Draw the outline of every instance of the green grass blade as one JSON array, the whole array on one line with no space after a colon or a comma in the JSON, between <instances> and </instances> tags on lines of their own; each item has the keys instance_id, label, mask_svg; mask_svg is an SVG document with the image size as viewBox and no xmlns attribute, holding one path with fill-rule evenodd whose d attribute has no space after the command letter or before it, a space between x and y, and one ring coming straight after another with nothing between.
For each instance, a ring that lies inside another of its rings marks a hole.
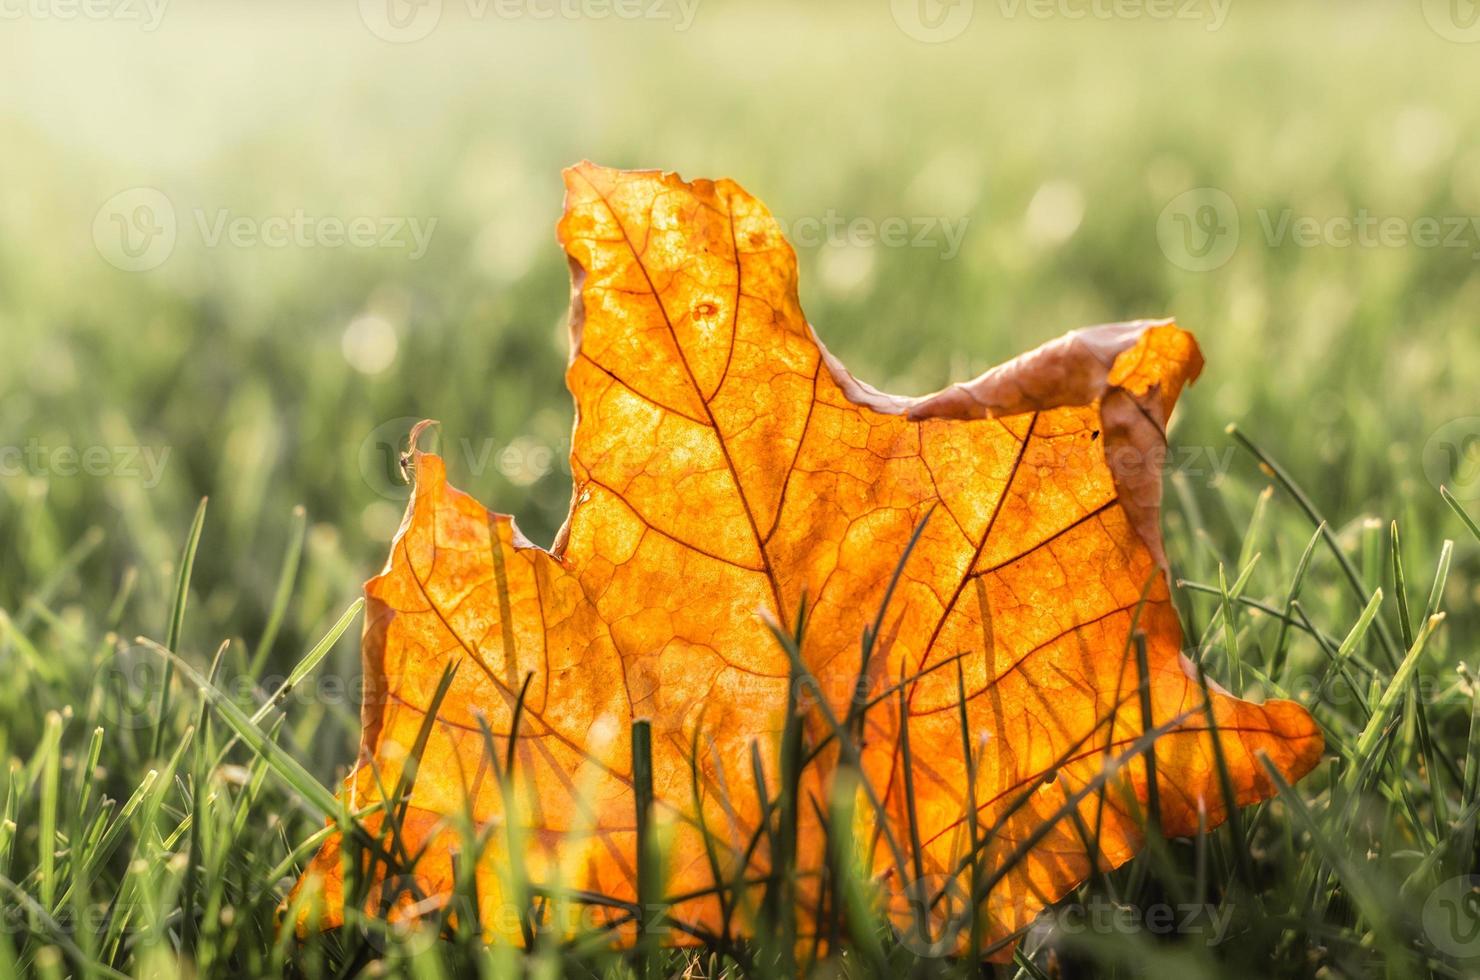
<instances>
[{"instance_id":1,"label":"green grass blade","mask_svg":"<svg viewBox=\"0 0 1480 980\"><path fill-rule=\"evenodd\" d=\"M1287 662L1287 647L1293 603L1298 599L1317 544L1322 539L1326 523L1322 521L1307 543L1299 559L1286 594L1284 613L1280 618L1280 625L1272 653L1268 672L1271 677L1280 677L1284 666Z\"/></svg>"},{"instance_id":2,"label":"green grass blade","mask_svg":"<svg viewBox=\"0 0 1480 980\"><path fill-rule=\"evenodd\" d=\"M105 963L92 960L71 940L69 928L58 922L20 886L5 876L0 876L0 888L9 893L16 904L42 925L48 941L63 951L82 971L84 976L93 975L119 980L129 980L128 976L113 969Z\"/></svg>"},{"instance_id":3,"label":"green grass blade","mask_svg":"<svg viewBox=\"0 0 1480 980\"><path fill-rule=\"evenodd\" d=\"M1203 698L1202 711L1207 722L1220 791L1223 798L1225 811L1225 824L1231 837L1236 866L1243 884L1253 893L1255 888L1254 877L1249 858L1248 841L1244 833L1243 823L1221 739L1205 670L1200 660L1195 666L1196 679Z\"/></svg>"},{"instance_id":4,"label":"green grass blade","mask_svg":"<svg viewBox=\"0 0 1480 980\"><path fill-rule=\"evenodd\" d=\"M1434 581L1424 610L1423 619L1427 620L1440 610L1452 563L1454 548L1454 541L1446 539L1442 544L1439 561L1436 570Z\"/></svg>"},{"instance_id":5,"label":"green grass blade","mask_svg":"<svg viewBox=\"0 0 1480 980\"><path fill-rule=\"evenodd\" d=\"M1357 758L1362 759L1369 757L1376 747L1384 726L1396 711L1407 691L1407 684L1416 669L1428 639L1445 617L1441 612L1430 618L1419 631L1414 643L1389 682L1366 725L1356 742L1354 751ZM1347 786L1348 792L1353 792L1358 788L1353 782Z\"/></svg>"},{"instance_id":6,"label":"green grass blade","mask_svg":"<svg viewBox=\"0 0 1480 980\"><path fill-rule=\"evenodd\" d=\"M1472 810L1480 800L1480 683L1472 682L1470 722L1460 806ZM1459 852L1462 859L1474 854L1474 844L1476 833L1476 823L1472 817L1461 823L1462 834Z\"/></svg>"},{"instance_id":7,"label":"green grass blade","mask_svg":"<svg viewBox=\"0 0 1480 980\"><path fill-rule=\"evenodd\" d=\"M1225 650L1229 673L1229 678L1235 691L1243 691L1243 682L1241 666L1242 658L1239 646L1237 620L1234 614L1234 605L1231 599L1223 566L1219 565L1219 583L1221 604L1222 630L1225 642ZM1252 566L1251 562L1241 579L1245 579Z\"/></svg>"},{"instance_id":8,"label":"green grass blade","mask_svg":"<svg viewBox=\"0 0 1480 980\"><path fill-rule=\"evenodd\" d=\"M1148 662L1147 640L1144 632L1137 630L1133 637L1138 675L1138 696L1143 731L1154 729L1154 722L1151 694L1151 677ZM1148 836L1158 837L1161 832L1162 813L1155 740L1147 746L1145 758L1147 779Z\"/></svg>"},{"instance_id":9,"label":"green grass blade","mask_svg":"<svg viewBox=\"0 0 1480 980\"><path fill-rule=\"evenodd\" d=\"M651 930L662 916L662 887L653 821L654 796L651 723L645 719L636 719L631 726L631 758L635 816L637 863L637 956L640 976L650 978L657 974L657 934Z\"/></svg>"},{"instance_id":10,"label":"green grass blade","mask_svg":"<svg viewBox=\"0 0 1480 980\"><path fill-rule=\"evenodd\" d=\"M1401 541L1397 520L1390 523L1390 560L1401 635L1405 649L1412 647L1414 637L1407 594L1406 581L1401 551Z\"/></svg>"},{"instance_id":11,"label":"green grass blade","mask_svg":"<svg viewBox=\"0 0 1480 980\"><path fill-rule=\"evenodd\" d=\"M1258 553L1258 544L1263 532L1268 514L1268 505L1273 496L1274 488L1267 485L1257 495L1252 513L1245 529L1236 567L1245 567L1251 563L1254 555Z\"/></svg>"},{"instance_id":12,"label":"green grass blade","mask_svg":"<svg viewBox=\"0 0 1480 980\"><path fill-rule=\"evenodd\" d=\"M164 645L170 651L177 652L185 615L191 576L194 562L205 520L208 498L203 497L198 506L180 558L173 600ZM173 660L167 660L161 681L155 729L149 755L156 759L161 749L168 712L173 676Z\"/></svg>"},{"instance_id":13,"label":"green grass blade","mask_svg":"<svg viewBox=\"0 0 1480 980\"><path fill-rule=\"evenodd\" d=\"M250 749L264 758L278 776L322 816L335 818L340 812L340 807L333 794L308 772L296 759L267 737L255 723L225 694L176 654L142 636L137 641L150 647L173 663Z\"/></svg>"},{"instance_id":14,"label":"green grass blade","mask_svg":"<svg viewBox=\"0 0 1480 980\"><path fill-rule=\"evenodd\" d=\"M1448 489L1441 486L1440 493L1442 498L1461 520L1478 542L1480 542L1480 526Z\"/></svg>"},{"instance_id":15,"label":"green grass blade","mask_svg":"<svg viewBox=\"0 0 1480 980\"><path fill-rule=\"evenodd\" d=\"M41 790L38 843L40 902L48 912L56 908L57 881L55 859L58 844L57 826L61 744L63 722L60 713L53 711L46 715L40 758L41 764L40 780Z\"/></svg>"},{"instance_id":16,"label":"green grass blade","mask_svg":"<svg viewBox=\"0 0 1480 980\"><path fill-rule=\"evenodd\" d=\"M293 509L288 545L278 577L267 621L249 663L247 670L249 676L259 677L270 654L288 607L296 580L307 529L306 510L301 504Z\"/></svg>"},{"instance_id":17,"label":"green grass blade","mask_svg":"<svg viewBox=\"0 0 1480 980\"><path fill-rule=\"evenodd\" d=\"M1365 604L1370 598L1369 591L1355 567L1341 546L1325 519L1305 492L1286 471L1233 424L1226 429L1246 450L1252 454L1294 499L1313 525L1319 530L1324 528L1323 539L1340 566L1349 586L1360 602ZM1396 667L1398 656L1395 645L1384 624L1379 619L1377 626L1379 638L1392 666Z\"/></svg>"},{"instance_id":18,"label":"green grass blade","mask_svg":"<svg viewBox=\"0 0 1480 980\"><path fill-rule=\"evenodd\" d=\"M295 666L284 681L266 702L249 719L255 724L260 724L274 707L281 705L295 688L323 661L365 606L365 598L356 598L324 636L313 646Z\"/></svg>"}]
</instances>

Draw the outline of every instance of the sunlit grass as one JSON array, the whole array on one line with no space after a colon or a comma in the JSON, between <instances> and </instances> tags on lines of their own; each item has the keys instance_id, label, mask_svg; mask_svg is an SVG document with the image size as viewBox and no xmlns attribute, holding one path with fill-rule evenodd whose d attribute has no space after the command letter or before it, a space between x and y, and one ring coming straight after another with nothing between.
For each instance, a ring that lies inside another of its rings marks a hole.
<instances>
[{"instance_id":1,"label":"sunlit grass","mask_svg":"<svg viewBox=\"0 0 1480 980\"><path fill-rule=\"evenodd\" d=\"M651 938L627 954L611 952L603 935L546 931L547 902L609 902L579 893L550 893L527 881L513 893L531 895L526 947L486 946L477 923L445 913L422 928L388 928L349 902L347 927L301 940L277 928L276 911L299 868L334 827L378 854L385 873L410 866L382 834L360 835L328 785L310 772L308 730L325 720L333 699L292 697L323 670L324 655L359 615L359 602L346 610L285 680L253 683L245 651L171 651L151 640L123 641L115 629L131 612L126 595L103 615L36 595L3 623L5 737L28 756L13 760L0 831L0 886L6 891L7 929L0 933L0 966L55 976L179 975L189 967L205 975L336 974L366 970L424 977L559 972L581 975L672 974L785 976L808 964L806 909L787 897L799 882L784 841L800 799L783 763L781 783L766 789L770 853L786 857L765 883L758 936L748 942L709 936L697 952L665 952L660 837L654 836L639 887L644 903L606 918L618 924L642 913ZM1130 865L1094 877L1029 932L1006 974L1037 977L1068 969L1162 976L1308 975L1321 967L1347 976L1394 970L1404 975L1464 976L1475 965L1463 919L1450 921L1444 901L1464 899L1462 876L1476 873L1474 838L1480 798L1480 695L1470 672L1450 669L1443 597L1455 545L1447 541L1425 586L1389 528L1381 586L1370 586L1286 471L1240 434L1277 476L1275 497L1258 496L1260 542L1241 568L1217 568L1216 584L1184 582L1190 655L1200 667L1244 695L1297 697L1311 708L1327 738L1328 758L1309 778L1207 835L1151 843ZM971 976L973 959L948 955L977 942L970 917L948 918L944 935L884 916L873 885L859 876L845 848L829 851L826 906L840 916L829 967L850 975ZM851 719L831 719L845 775L853 758ZM184 576L166 630L187 616L186 596L209 587ZM1452 521L1465 551L1480 547L1469 515L1455 510ZM916 843L888 837L905 879ZM1000 867L972 871L973 888L987 889ZM477 895L458 893L445 909L477 909ZM350 875L345 894L364 895L372 879ZM756 883L736 881L730 903L746 901ZM407 786L388 792L391 826ZM852 826L847 808L829 813L835 827ZM200 529L186 535L184 570ZM794 639L778 628L777 641L794 652Z\"/></svg>"}]
</instances>

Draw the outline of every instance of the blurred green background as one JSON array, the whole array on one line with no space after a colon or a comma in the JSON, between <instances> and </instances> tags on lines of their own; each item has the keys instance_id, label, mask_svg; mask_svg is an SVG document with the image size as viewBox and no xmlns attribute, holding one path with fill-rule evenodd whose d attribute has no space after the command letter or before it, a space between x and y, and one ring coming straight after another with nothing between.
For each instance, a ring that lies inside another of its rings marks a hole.
<instances>
[{"instance_id":1,"label":"blurred green background","mask_svg":"<svg viewBox=\"0 0 1480 980\"><path fill-rule=\"evenodd\" d=\"M600 19L602 0L544 4L467 1L116 5L89 14L63 0L23 0L0 23L0 528L0 607L13 611L54 582L64 616L100 617L128 574L138 575L124 629L162 636L175 560L199 497L211 496L184 647L198 659L228 636L258 642L299 503L310 522L302 570L271 662L290 665L382 563L406 494L393 481L394 446L414 418L437 417L455 480L547 543L566 512L569 403L563 388L567 270L552 231L561 206L560 167L578 160L736 178L799 233L804 307L824 338L858 376L889 390L917 394L966 377L1078 325L1173 314L1201 340L1209 367L1184 399L1173 433L1183 466L1168 501L1174 563L1205 580L1235 555L1263 476L1222 431L1233 420L1289 467L1357 549L1372 520L1400 520L1424 584L1440 539L1462 533L1436 491L1443 480L1473 506L1480 484L1480 194L1480 45L1461 2L1096 4L1090 0L790 4L651 0ZM1462 547L1449 581L1451 622L1475 622L1475 549ZM1295 521L1263 543L1289 565L1310 532ZM1391 222L1345 245L1339 220ZM324 762L347 762L354 725L346 724ZM371 220L373 242L339 242L358 218ZM335 654L338 670L354 671L353 636ZM902 221L911 244L871 240Z\"/></svg>"}]
</instances>

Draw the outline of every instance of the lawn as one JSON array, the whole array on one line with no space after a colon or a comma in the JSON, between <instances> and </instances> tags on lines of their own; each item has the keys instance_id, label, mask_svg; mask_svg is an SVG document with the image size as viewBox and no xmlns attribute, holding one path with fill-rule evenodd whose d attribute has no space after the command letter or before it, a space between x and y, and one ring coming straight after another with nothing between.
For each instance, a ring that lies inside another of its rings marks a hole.
<instances>
[{"instance_id":1,"label":"lawn","mask_svg":"<svg viewBox=\"0 0 1480 980\"><path fill-rule=\"evenodd\" d=\"M362 970L425 976L740 970L721 954L635 958L542 942L532 955L360 930L298 945L273 920L358 745L359 622L352 605L383 562L408 497L396 457L413 422L434 417L454 481L549 544L569 506L570 399L564 389L568 270L554 236L564 166L579 160L735 179L771 206L797 245L807 317L854 374L889 392L926 393L1087 323L1171 315L1199 338L1208 366L1173 420L1164 524L1183 625L1211 678L1246 697L1297 696L1326 731L1328 760L1290 792L1201 838L1164 843L1084 889L1030 934L1004 976L1467 976L1480 969L1476 834L1480 789L1480 528L1480 50L1436 3L1187 4L1170 20L1111 5L980 2L961 36L926 44L899 26L910 4L744 4L703 0L687 25L676 1L661 19L500 17L485 5L448 3L428 36L405 44L375 34L374 4L167 7L154 26L121 16L62 18L63 4L29 4L0 31L0 175L0 672L0 753L11 761L0 795L0 976L326 976ZM291 690L254 719L279 749L237 735L244 719L205 704L192 678L206 674L249 715L301 664ZM972 966L895 941L880 927L892 973L972 975ZM777 970L775 943L761 943L755 971ZM863 976L867 961L845 956L825 968Z\"/></svg>"}]
</instances>

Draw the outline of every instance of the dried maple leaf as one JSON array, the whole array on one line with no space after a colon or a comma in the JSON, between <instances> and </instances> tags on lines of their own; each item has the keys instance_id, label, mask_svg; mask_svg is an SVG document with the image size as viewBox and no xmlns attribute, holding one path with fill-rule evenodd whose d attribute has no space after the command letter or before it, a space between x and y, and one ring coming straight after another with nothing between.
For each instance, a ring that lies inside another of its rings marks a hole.
<instances>
[{"instance_id":1,"label":"dried maple leaf","mask_svg":"<svg viewBox=\"0 0 1480 980\"><path fill-rule=\"evenodd\" d=\"M966 383L921 400L887 396L852 378L815 337L798 304L795 256L768 210L735 184L581 165L566 171L566 211L558 227L573 277L569 386L576 403L571 514L550 551L532 545L513 523L448 485L442 459L414 451L414 494L385 571L368 583L362 756L344 791L356 808L383 799L402 777L448 664L460 661L426 737L393 842L381 815L366 822L387 848L414 859L417 905L399 894L392 915L414 915L444 903L453 886L463 814L486 832L486 849L475 863L481 927L490 938L518 941L526 921L505 866L517 859L533 881L634 902L637 845L631 741L632 721L650 719L655 818L667 827L667 889L676 921L711 935L754 927L739 890L722 904L714 880L763 879L771 861L755 767L773 793L794 665L766 621L791 626L807 608L800 657L821 698L806 706L796 865L805 873L823 863L821 817L841 754L830 718L859 721L858 765L876 804L860 807L855 841L895 904L928 879L937 898L965 881L979 830L978 873L993 880L978 920L998 947L1091 872L1125 862L1141 844L1149 786L1143 753L1116 769L1146 730L1132 630L1144 632L1156 756L1162 830L1179 836L1227 818L1218 755L1240 806L1272 795L1260 752L1290 781L1314 767L1324 743L1309 715L1293 702L1246 703L1213 688L1214 737L1169 598L1158 525L1165 422L1181 389L1202 367L1195 341L1168 321L1081 329ZM302 881L322 890L327 926L342 921L344 857L337 837L321 850ZM861 642L921 521L865 666ZM506 790L497 773L510 736L512 775ZM620 910L597 904L591 920L620 924Z\"/></svg>"}]
</instances>

